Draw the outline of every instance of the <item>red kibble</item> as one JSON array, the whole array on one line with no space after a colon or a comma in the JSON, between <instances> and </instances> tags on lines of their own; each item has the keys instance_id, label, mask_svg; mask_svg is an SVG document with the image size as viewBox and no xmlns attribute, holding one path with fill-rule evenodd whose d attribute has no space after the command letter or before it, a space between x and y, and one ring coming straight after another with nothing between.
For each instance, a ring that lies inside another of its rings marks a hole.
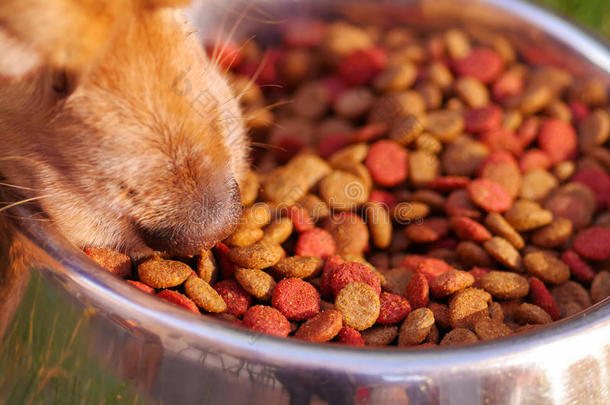
<instances>
[{"instance_id":1,"label":"red kibble","mask_svg":"<svg viewBox=\"0 0 610 405\"><path fill-rule=\"evenodd\" d=\"M287 278L278 282L273 290L272 297L272 303L273 307L280 311L288 320L295 321L302 321L310 318L317 314L320 310L320 296L314 286L307 282L297 278Z\"/></svg>"},{"instance_id":2,"label":"red kibble","mask_svg":"<svg viewBox=\"0 0 610 405\"><path fill-rule=\"evenodd\" d=\"M500 108L494 105L488 105L488 106L467 110L464 115L466 132L471 133L478 133L490 131L501 126L503 116L502 111Z\"/></svg>"},{"instance_id":3,"label":"red kibble","mask_svg":"<svg viewBox=\"0 0 610 405\"><path fill-rule=\"evenodd\" d=\"M405 296L413 309L422 308L427 306L429 299L429 284L427 279L425 275L420 273L416 273L412 275L406 288Z\"/></svg>"},{"instance_id":4,"label":"red kibble","mask_svg":"<svg viewBox=\"0 0 610 405\"><path fill-rule=\"evenodd\" d=\"M337 336L337 342L348 345L357 346L364 346L365 343L359 331L353 328L344 326L340 330Z\"/></svg>"},{"instance_id":5,"label":"red kibble","mask_svg":"<svg viewBox=\"0 0 610 405\"><path fill-rule=\"evenodd\" d=\"M276 65L283 55L283 51L279 49L268 49L264 56L260 62L241 63L236 69L238 73L253 78L256 76L255 81L258 85L264 85L273 84L278 82Z\"/></svg>"},{"instance_id":6,"label":"red kibble","mask_svg":"<svg viewBox=\"0 0 610 405\"><path fill-rule=\"evenodd\" d=\"M518 157L522 153L523 149L521 142L518 136L514 133L505 128L501 127L484 132L479 136L479 140L488 147L491 152L502 151L507 151Z\"/></svg>"},{"instance_id":7,"label":"red kibble","mask_svg":"<svg viewBox=\"0 0 610 405\"><path fill-rule=\"evenodd\" d=\"M576 182L580 182L592 190L595 196L597 208L602 209L606 208L610 202L610 176L603 170L592 168L586 168L580 170L572 176L571 181Z\"/></svg>"},{"instance_id":8,"label":"red kibble","mask_svg":"<svg viewBox=\"0 0 610 405\"><path fill-rule=\"evenodd\" d=\"M339 255L335 255L327 258L322 271L320 286L320 292L323 297L327 298L332 296L333 292L330 283L332 274L345 262Z\"/></svg>"},{"instance_id":9,"label":"red kibble","mask_svg":"<svg viewBox=\"0 0 610 405\"><path fill-rule=\"evenodd\" d=\"M368 82L387 65L387 53L382 48L376 47L370 47L372 48L356 50L343 58L338 67L338 71L343 80L352 85L360 85Z\"/></svg>"},{"instance_id":10,"label":"red kibble","mask_svg":"<svg viewBox=\"0 0 610 405\"><path fill-rule=\"evenodd\" d=\"M365 163L374 181L381 186L390 187L397 185L406 179L407 175L407 161L408 157L406 149L405 149L395 142L390 140L381 140L372 145L369 150Z\"/></svg>"},{"instance_id":11,"label":"red kibble","mask_svg":"<svg viewBox=\"0 0 610 405\"><path fill-rule=\"evenodd\" d=\"M577 123L588 116L590 112L587 106L583 103L579 101L570 101L568 104L572 117L573 121Z\"/></svg>"},{"instance_id":12,"label":"red kibble","mask_svg":"<svg viewBox=\"0 0 610 405\"><path fill-rule=\"evenodd\" d=\"M220 267L221 274L223 279L228 279L232 278L237 268L237 266L229 260L228 255L230 248L222 242L218 242L215 246L214 251L216 260Z\"/></svg>"},{"instance_id":13,"label":"red kibble","mask_svg":"<svg viewBox=\"0 0 610 405\"><path fill-rule=\"evenodd\" d=\"M282 313L272 307L261 305L257 305L248 309L245 313L243 319L242 325L258 332L285 338L290 332L290 323Z\"/></svg>"},{"instance_id":14,"label":"red kibble","mask_svg":"<svg viewBox=\"0 0 610 405\"><path fill-rule=\"evenodd\" d=\"M331 234L325 230L320 228L315 228L301 234L298 239L295 251L296 255L303 256L314 256L324 258L336 254L336 244Z\"/></svg>"},{"instance_id":15,"label":"red kibble","mask_svg":"<svg viewBox=\"0 0 610 405\"><path fill-rule=\"evenodd\" d=\"M525 152L521 157L519 163L520 170L524 173L531 170L537 169L541 169L545 170L550 168L553 165L549 157L546 153L539 149L530 149Z\"/></svg>"},{"instance_id":16,"label":"red kibble","mask_svg":"<svg viewBox=\"0 0 610 405\"><path fill-rule=\"evenodd\" d=\"M333 76L328 76L322 79L321 82L327 89L330 96L331 103L334 103L343 92L347 89L347 85L345 83L340 77L336 75L331 75Z\"/></svg>"},{"instance_id":17,"label":"red kibble","mask_svg":"<svg viewBox=\"0 0 610 405\"><path fill-rule=\"evenodd\" d=\"M573 249L581 256L587 259L598 261L605 260L610 258L610 229L598 226L594 226L581 231L577 234L573 242Z\"/></svg>"},{"instance_id":18,"label":"red kibble","mask_svg":"<svg viewBox=\"0 0 610 405\"><path fill-rule=\"evenodd\" d=\"M457 189L465 188L471 180L467 177L463 176L445 176L441 177L436 177L434 180L427 184L427 187L434 190L442 192L446 192L451 191Z\"/></svg>"},{"instance_id":19,"label":"red kibble","mask_svg":"<svg viewBox=\"0 0 610 405\"><path fill-rule=\"evenodd\" d=\"M375 123L366 125L352 132L351 137L351 142L355 143L364 142L370 142L380 138L386 134L388 130L388 126L384 123Z\"/></svg>"},{"instance_id":20,"label":"red kibble","mask_svg":"<svg viewBox=\"0 0 610 405\"><path fill-rule=\"evenodd\" d=\"M517 133L521 146L525 149L527 147L537 138L541 123L539 117L529 117L522 123Z\"/></svg>"},{"instance_id":21,"label":"red kibble","mask_svg":"<svg viewBox=\"0 0 610 405\"><path fill-rule=\"evenodd\" d=\"M422 255L407 255L403 260L398 267L406 268L412 271L419 271L420 268L425 269L424 272L431 275L432 279L437 276L443 273L452 269L446 262L440 259L429 257Z\"/></svg>"},{"instance_id":22,"label":"red kibble","mask_svg":"<svg viewBox=\"0 0 610 405\"><path fill-rule=\"evenodd\" d=\"M233 42L221 40L216 44L209 44L205 46L209 57L217 61L218 66L225 70L227 70L239 65L242 59L241 48L239 45Z\"/></svg>"},{"instance_id":23,"label":"red kibble","mask_svg":"<svg viewBox=\"0 0 610 405\"><path fill-rule=\"evenodd\" d=\"M468 240L478 242L484 242L492 238L491 233L482 225L467 217L461 216L459 217L452 217L450 220L450 226L454 233L462 240Z\"/></svg>"},{"instance_id":24,"label":"red kibble","mask_svg":"<svg viewBox=\"0 0 610 405\"><path fill-rule=\"evenodd\" d=\"M558 307L555 301L547 289L543 282L536 277L531 277L529 281L530 287L530 299L533 304L538 306L546 311L550 315L553 320L558 320L560 316Z\"/></svg>"},{"instance_id":25,"label":"red kibble","mask_svg":"<svg viewBox=\"0 0 610 405\"><path fill-rule=\"evenodd\" d=\"M437 241L445 237L449 232L449 221L445 218L427 218L421 223L414 223L405 227L405 234L410 240L416 243L428 243Z\"/></svg>"},{"instance_id":26,"label":"red kibble","mask_svg":"<svg viewBox=\"0 0 610 405\"><path fill-rule=\"evenodd\" d=\"M153 295L155 294L155 290L151 287L141 282L137 281L130 280L126 280L128 283L142 291L149 294Z\"/></svg>"},{"instance_id":27,"label":"red kibble","mask_svg":"<svg viewBox=\"0 0 610 405\"><path fill-rule=\"evenodd\" d=\"M290 47L314 47L320 45L327 30L327 24L319 20L307 19L300 19L298 20L291 20L282 25L284 44Z\"/></svg>"},{"instance_id":28,"label":"red kibble","mask_svg":"<svg viewBox=\"0 0 610 405\"><path fill-rule=\"evenodd\" d=\"M332 133L327 135L318 143L317 148L318 153L322 158L328 159L331 155L349 144L350 140L349 136L344 133Z\"/></svg>"},{"instance_id":29,"label":"red kibble","mask_svg":"<svg viewBox=\"0 0 610 405\"><path fill-rule=\"evenodd\" d=\"M377 321L378 324L394 324L403 321L412 309L407 299L400 295L383 292L380 297L380 312Z\"/></svg>"},{"instance_id":30,"label":"red kibble","mask_svg":"<svg viewBox=\"0 0 610 405\"><path fill-rule=\"evenodd\" d=\"M392 209L396 206L398 202L395 196L391 193L387 191L378 189L375 189L370 192L369 201L378 203L388 210Z\"/></svg>"},{"instance_id":31,"label":"red kibble","mask_svg":"<svg viewBox=\"0 0 610 405\"><path fill-rule=\"evenodd\" d=\"M504 61L498 53L492 50L485 48L474 48L467 56L454 62L453 66L458 75L463 76L471 76L486 84L493 82L500 74L504 67Z\"/></svg>"},{"instance_id":32,"label":"red kibble","mask_svg":"<svg viewBox=\"0 0 610 405\"><path fill-rule=\"evenodd\" d=\"M492 85L492 98L498 102L502 103L513 97L522 93L524 86L523 76L517 72L509 72L502 73Z\"/></svg>"},{"instance_id":33,"label":"red kibble","mask_svg":"<svg viewBox=\"0 0 610 405\"><path fill-rule=\"evenodd\" d=\"M196 305L191 299L180 293L176 291L170 290L164 290L156 294L156 296L171 303L182 307L196 314L200 314L200 312Z\"/></svg>"},{"instance_id":34,"label":"red kibble","mask_svg":"<svg viewBox=\"0 0 610 405\"><path fill-rule=\"evenodd\" d=\"M347 262L340 265L330 276L330 286L335 296L348 284L354 282L360 282L370 285L379 295L381 292L381 288L380 281L376 274L367 266L356 262Z\"/></svg>"},{"instance_id":35,"label":"red kibble","mask_svg":"<svg viewBox=\"0 0 610 405\"><path fill-rule=\"evenodd\" d=\"M512 200L503 187L497 183L486 179L477 179L470 182L467 188L469 198L478 206L489 212L505 212L512 206Z\"/></svg>"},{"instance_id":36,"label":"red kibble","mask_svg":"<svg viewBox=\"0 0 610 405\"><path fill-rule=\"evenodd\" d=\"M561 259L565 263L570 267L572 276L576 279L584 283L590 283L596 275L595 271L585 262L581 259L577 253L572 250L568 250L563 253Z\"/></svg>"},{"instance_id":37,"label":"red kibble","mask_svg":"<svg viewBox=\"0 0 610 405\"><path fill-rule=\"evenodd\" d=\"M298 205L294 205L288 208L288 216L293 223L295 230L300 233L312 230L316 227L313 219L307 212L304 207Z\"/></svg>"},{"instance_id":38,"label":"red kibble","mask_svg":"<svg viewBox=\"0 0 610 405\"><path fill-rule=\"evenodd\" d=\"M538 143L541 149L547 153L553 163L558 163L565 160L572 159L576 156L577 150L577 135L572 125L558 118L548 118L541 126L538 137Z\"/></svg>"},{"instance_id":39,"label":"red kibble","mask_svg":"<svg viewBox=\"0 0 610 405\"><path fill-rule=\"evenodd\" d=\"M228 307L226 312L236 317L241 317L252 303L252 296L244 290L234 279L227 279L229 280L224 280L217 283L213 286L214 289L223 299Z\"/></svg>"}]
</instances>

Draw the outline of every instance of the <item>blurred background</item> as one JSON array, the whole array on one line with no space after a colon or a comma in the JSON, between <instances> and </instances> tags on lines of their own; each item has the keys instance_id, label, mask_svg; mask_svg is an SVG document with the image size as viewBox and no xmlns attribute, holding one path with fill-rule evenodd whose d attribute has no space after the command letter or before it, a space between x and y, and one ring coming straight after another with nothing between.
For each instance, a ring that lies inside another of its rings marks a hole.
<instances>
[{"instance_id":1,"label":"blurred background","mask_svg":"<svg viewBox=\"0 0 610 405\"><path fill-rule=\"evenodd\" d=\"M600 34L607 39L610 39L610 0L537 0L537 2L554 9L561 13L566 15Z\"/></svg>"}]
</instances>

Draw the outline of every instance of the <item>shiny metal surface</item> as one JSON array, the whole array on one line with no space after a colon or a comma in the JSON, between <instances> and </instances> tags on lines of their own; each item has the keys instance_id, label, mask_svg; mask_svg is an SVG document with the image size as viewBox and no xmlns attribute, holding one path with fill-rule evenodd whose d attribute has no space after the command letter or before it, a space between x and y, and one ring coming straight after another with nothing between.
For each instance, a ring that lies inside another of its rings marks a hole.
<instances>
[{"instance_id":1,"label":"shiny metal surface","mask_svg":"<svg viewBox=\"0 0 610 405\"><path fill-rule=\"evenodd\" d=\"M99 268L24 206L2 216L0 227L0 403L13 404L319 404L379 403L384 404L610 404L610 305L607 300L575 316L538 331L465 348L414 350L377 349L369 350L309 344L252 333L184 312L136 290ZM260 1L248 8L235 2L212 5L202 0L189 10L189 17L207 34L213 27L239 17L245 12L247 16L239 26L244 33L257 24L274 24L289 14L347 13L354 18L387 20L417 26L463 25L469 29L498 29L524 47L535 45L562 57L558 61L578 74L596 75L610 81L610 49L587 33L548 12L517 0L472 1L426 0L419 2L382 1L374 4L333 2Z\"/></svg>"}]
</instances>

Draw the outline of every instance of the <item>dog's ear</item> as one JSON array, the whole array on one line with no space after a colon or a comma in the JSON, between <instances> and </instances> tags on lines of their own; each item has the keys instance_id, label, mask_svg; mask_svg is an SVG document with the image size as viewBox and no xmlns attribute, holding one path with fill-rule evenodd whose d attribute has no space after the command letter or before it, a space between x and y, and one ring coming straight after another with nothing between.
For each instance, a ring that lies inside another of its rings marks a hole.
<instances>
[{"instance_id":1,"label":"dog's ear","mask_svg":"<svg viewBox=\"0 0 610 405\"><path fill-rule=\"evenodd\" d=\"M103 51L108 45L116 28L135 13L160 7L179 6L188 4L189 0L1 0L0 5L0 76L12 78L23 76L43 64L56 68L74 72L80 72L86 69Z\"/></svg>"}]
</instances>

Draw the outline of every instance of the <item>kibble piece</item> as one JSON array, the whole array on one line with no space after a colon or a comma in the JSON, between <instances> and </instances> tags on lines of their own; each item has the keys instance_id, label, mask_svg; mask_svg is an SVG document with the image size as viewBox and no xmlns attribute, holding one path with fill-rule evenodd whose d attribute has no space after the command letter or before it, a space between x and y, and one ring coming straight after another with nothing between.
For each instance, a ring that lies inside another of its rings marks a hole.
<instances>
[{"instance_id":1,"label":"kibble piece","mask_svg":"<svg viewBox=\"0 0 610 405\"><path fill-rule=\"evenodd\" d=\"M555 218L566 218L571 221L575 230L582 229L590 224L594 213L596 204L594 194L588 187L580 183L574 182L570 182L553 191L544 203L544 208L551 211Z\"/></svg>"},{"instance_id":2,"label":"kibble piece","mask_svg":"<svg viewBox=\"0 0 610 405\"><path fill-rule=\"evenodd\" d=\"M505 239L496 235L495 237L483 243L483 245L486 251L496 260L510 269L516 271L520 271L522 268L522 260L521 256L514 246Z\"/></svg>"},{"instance_id":3,"label":"kibble piece","mask_svg":"<svg viewBox=\"0 0 610 405\"><path fill-rule=\"evenodd\" d=\"M198 276L205 281L212 284L216 281L218 275L218 271L214 257L214 256L210 250L204 251L196 257L195 266L196 271Z\"/></svg>"},{"instance_id":4,"label":"kibble piece","mask_svg":"<svg viewBox=\"0 0 610 405\"><path fill-rule=\"evenodd\" d=\"M505 214L506 219L516 230L521 232L528 231L542 227L551 223L553 219L553 213L548 210L542 209L540 205L532 201L524 200L517 200Z\"/></svg>"},{"instance_id":5,"label":"kibble piece","mask_svg":"<svg viewBox=\"0 0 610 405\"><path fill-rule=\"evenodd\" d=\"M225 240L225 244L232 246L248 246L253 244L262 239L264 234L262 229L258 228L241 227L238 229Z\"/></svg>"},{"instance_id":6,"label":"kibble piece","mask_svg":"<svg viewBox=\"0 0 610 405\"><path fill-rule=\"evenodd\" d=\"M488 308L490 317L492 320L500 322L504 322L504 312L501 304L497 302L494 302L490 303Z\"/></svg>"},{"instance_id":7,"label":"kibble piece","mask_svg":"<svg viewBox=\"0 0 610 405\"><path fill-rule=\"evenodd\" d=\"M240 220L240 228L260 228L264 226L270 222L271 218L271 209L268 204L262 203L258 203L249 207L244 211Z\"/></svg>"},{"instance_id":8,"label":"kibble piece","mask_svg":"<svg viewBox=\"0 0 610 405\"><path fill-rule=\"evenodd\" d=\"M236 247L230 250L228 256L231 261L240 267L260 269L269 267L275 265L279 261L283 254L283 249L278 245L264 242L260 242L249 246L241 247Z\"/></svg>"},{"instance_id":9,"label":"kibble piece","mask_svg":"<svg viewBox=\"0 0 610 405\"><path fill-rule=\"evenodd\" d=\"M362 142L351 145L345 147L336 152L330 157L329 162L332 166L336 168L336 165L344 163L346 161L357 163L363 162L366 157L368 153L368 145Z\"/></svg>"},{"instance_id":10,"label":"kibble piece","mask_svg":"<svg viewBox=\"0 0 610 405\"><path fill-rule=\"evenodd\" d=\"M263 230L263 234L262 241L273 244L280 244L284 242L289 238L292 233L293 229L293 223L291 219L287 217L282 217L277 220L272 222Z\"/></svg>"},{"instance_id":11,"label":"kibble piece","mask_svg":"<svg viewBox=\"0 0 610 405\"><path fill-rule=\"evenodd\" d=\"M564 262L549 253L540 251L526 254L523 259L523 263L529 274L537 277L546 283L557 284L563 283L569 279L570 275L570 269Z\"/></svg>"},{"instance_id":12,"label":"kibble piece","mask_svg":"<svg viewBox=\"0 0 610 405\"><path fill-rule=\"evenodd\" d=\"M279 260L272 268L282 277L294 277L303 279L305 278L316 277L322 269L323 265L323 261L321 258L313 256L290 256Z\"/></svg>"},{"instance_id":13,"label":"kibble piece","mask_svg":"<svg viewBox=\"0 0 610 405\"><path fill-rule=\"evenodd\" d=\"M480 178L470 182L467 188L469 198L478 206L489 212L504 212L510 209L512 203L512 199L501 185L486 179Z\"/></svg>"},{"instance_id":14,"label":"kibble piece","mask_svg":"<svg viewBox=\"0 0 610 405\"><path fill-rule=\"evenodd\" d=\"M449 110L439 110L428 113L425 128L429 133L438 139L443 142L450 142L456 139L463 131L465 127L465 122L463 116L457 112Z\"/></svg>"},{"instance_id":15,"label":"kibble piece","mask_svg":"<svg viewBox=\"0 0 610 405\"><path fill-rule=\"evenodd\" d=\"M573 231L572 223L569 219L563 218L556 218L551 224L536 231L532 235L531 240L533 244L543 248L555 248L566 244L572 236L572 229Z\"/></svg>"},{"instance_id":16,"label":"kibble piece","mask_svg":"<svg viewBox=\"0 0 610 405\"><path fill-rule=\"evenodd\" d=\"M407 171L408 155L406 150L394 141L387 140L383 140L377 142L370 147L365 163L375 183L385 187L389 187L394 186L405 180L407 176Z\"/></svg>"},{"instance_id":17,"label":"kibble piece","mask_svg":"<svg viewBox=\"0 0 610 405\"><path fill-rule=\"evenodd\" d=\"M547 324L552 322L551 316L547 312L541 308L539 306L527 303L522 303L517 309L515 315L517 321L523 324Z\"/></svg>"},{"instance_id":18,"label":"kibble piece","mask_svg":"<svg viewBox=\"0 0 610 405\"><path fill-rule=\"evenodd\" d=\"M244 315L243 321L243 325L258 332L286 338L290 332L291 327L289 321L278 311L272 307L260 305L256 305L248 309Z\"/></svg>"},{"instance_id":19,"label":"kibble piece","mask_svg":"<svg viewBox=\"0 0 610 405\"><path fill-rule=\"evenodd\" d=\"M449 302L450 316L450 322L452 327L457 328L470 328L480 319L488 316L488 303L491 302L491 295L483 290L471 287L460 291L453 296Z\"/></svg>"},{"instance_id":20,"label":"kibble piece","mask_svg":"<svg viewBox=\"0 0 610 405\"><path fill-rule=\"evenodd\" d=\"M337 170L332 172L321 181L320 186L320 195L332 209L351 211L366 202L368 199L370 191L359 177L347 172Z\"/></svg>"},{"instance_id":21,"label":"kibble piece","mask_svg":"<svg viewBox=\"0 0 610 405\"><path fill-rule=\"evenodd\" d=\"M328 58L329 62L336 64L343 57L355 51L368 48L373 45L371 36L363 29L353 25L343 22L337 22L330 25L323 38L321 45L322 53Z\"/></svg>"},{"instance_id":22,"label":"kibble piece","mask_svg":"<svg viewBox=\"0 0 610 405\"><path fill-rule=\"evenodd\" d=\"M430 290L435 298L440 298L464 289L471 286L474 282L474 277L467 272L455 270L450 270L436 277L430 285Z\"/></svg>"},{"instance_id":23,"label":"kibble piece","mask_svg":"<svg viewBox=\"0 0 610 405\"><path fill-rule=\"evenodd\" d=\"M271 294L276 284L273 278L267 273L261 270L255 269L238 268L234 274L235 279L242 287L246 291L261 301L267 301L271 298Z\"/></svg>"},{"instance_id":24,"label":"kibble piece","mask_svg":"<svg viewBox=\"0 0 610 405\"><path fill-rule=\"evenodd\" d=\"M493 233L505 239L511 243L516 249L521 249L526 245L522 237L500 214L496 213L489 213L485 220L485 224L488 229Z\"/></svg>"},{"instance_id":25,"label":"kibble piece","mask_svg":"<svg viewBox=\"0 0 610 405\"><path fill-rule=\"evenodd\" d=\"M468 77L460 77L454 84L457 95L471 108L478 108L483 107L489 103L489 91L485 85L475 78L466 76Z\"/></svg>"},{"instance_id":26,"label":"kibble piece","mask_svg":"<svg viewBox=\"0 0 610 405\"><path fill-rule=\"evenodd\" d=\"M427 308L418 308L411 312L401 326L398 339L398 346L411 346L419 344L425 340L434 324L434 314Z\"/></svg>"},{"instance_id":27,"label":"kibble piece","mask_svg":"<svg viewBox=\"0 0 610 405\"><path fill-rule=\"evenodd\" d=\"M482 341L495 339L507 336L512 334L512 330L508 326L501 322L491 319L485 318L478 321L474 326L474 330L479 339L484 340Z\"/></svg>"},{"instance_id":28,"label":"kibble piece","mask_svg":"<svg viewBox=\"0 0 610 405\"><path fill-rule=\"evenodd\" d=\"M440 343L441 346L448 346L463 345L468 344L475 343L479 340L475 334L471 331L467 329L463 328L455 328L446 334L443 338Z\"/></svg>"},{"instance_id":29,"label":"kibble piece","mask_svg":"<svg viewBox=\"0 0 610 405\"><path fill-rule=\"evenodd\" d=\"M125 278L131 274L132 266L132 262L129 256L126 255L114 250L105 248L88 247L84 249L84 253L86 254L98 264L110 272L120 277Z\"/></svg>"},{"instance_id":30,"label":"kibble piece","mask_svg":"<svg viewBox=\"0 0 610 405\"><path fill-rule=\"evenodd\" d=\"M392 236L392 225L388 211L381 205L377 203L370 202L365 205L365 216L369 225L370 233L375 246L382 249L387 248L390 244Z\"/></svg>"},{"instance_id":31,"label":"kibble piece","mask_svg":"<svg viewBox=\"0 0 610 405\"><path fill-rule=\"evenodd\" d=\"M379 324L394 324L403 321L410 312L412 308L406 298L401 295L382 292L379 298L380 302L380 312L376 322Z\"/></svg>"},{"instance_id":32,"label":"kibble piece","mask_svg":"<svg viewBox=\"0 0 610 405\"><path fill-rule=\"evenodd\" d=\"M573 243L573 247L576 252L586 259L598 261L610 259L610 228L595 226L581 231L575 236Z\"/></svg>"},{"instance_id":33,"label":"kibble piece","mask_svg":"<svg viewBox=\"0 0 610 405\"><path fill-rule=\"evenodd\" d=\"M359 215L349 212L340 212L326 220L323 226L332 236L336 244L336 251L339 255L354 254L362 254L368 248L369 234L366 224Z\"/></svg>"},{"instance_id":34,"label":"kibble piece","mask_svg":"<svg viewBox=\"0 0 610 405\"><path fill-rule=\"evenodd\" d=\"M424 150L416 150L409 155L409 178L412 184L417 187L421 187L426 185L436 179L439 173L440 168L440 164L439 160L435 154Z\"/></svg>"},{"instance_id":35,"label":"kibble piece","mask_svg":"<svg viewBox=\"0 0 610 405\"><path fill-rule=\"evenodd\" d=\"M545 170L541 169L534 169L528 171L523 177L521 189L519 194L522 199L536 201L542 200L554 189L558 186L558 181L552 174Z\"/></svg>"},{"instance_id":36,"label":"kibble piece","mask_svg":"<svg viewBox=\"0 0 610 405\"><path fill-rule=\"evenodd\" d=\"M603 300L610 295L610 271L601 271L596 275L591 284L590 292L593 302L597 303Z\"/></svg>"},{"instance_id":37,"label":"kibble piece","mask_svg":"<svg viewBox=\"0 0 610 405\"><path fill-rule=\"evenodd\" d=\"M342 316L340 312L335 310L326 310L309 319L298 328L294 336L298 339L313 342L326 342L334 338L339 332L342 327Z\"/></svg>"},{"instance_id":38,"label":"kibble piece","mask_svg":"<svg viewBox=\"0 0 610 405\"><path fill-rule=\"evenodd\" d=\"M392 65L388 67L376 77L373 83L375 88L380 92L386 92L401 91L407 89L414 83L417 76L417 70L414 64L410 63L404 63L397 65Z\"/></svg>"},{"instance_id":39,"label":"kibble piece","mask_svg":"<svg viewBox=\"0 0 610 405\"><path fill-rule=\"evenodd\" d=\"M303 321L316 315L320 310L320 297L318 292L312 284L297 278L285 278L278 282L273 290L272 297L272 305L291 321Z\"/></svg>"},{"instance_id":40,"label":"kibble piece","mask_svg":"<svg viewBox=\"0 0 610 405\"><path fill-rule=\"evenodd\" d=\"M580 122L579 127L579 138L578 136L580 150L586 152L597 146L602 145L607 141L610 136L610 117L608 113L602 109L596 109Z\"/></svg>"},{"instance_id":41,"label":"kibble piece","mask_svg":"<svg viewBox=\"0 0 610 405\"><path fill-rule=\"evenodd\" d=\"M193 300L197 306L208 312L217 313L221 313L226 311L227 305L219 294L205 281L198 277L190 276L184 284L186 295Z\"/></svg>"},{"instance_id":42,"label":"kibble piece","mask_svg":"<svg viewBox=\"0 0 610 405\"><path fill-rule=\"evenodd\" d=\"M485 290L491 294L494 298L508 300L521 298L527 296L529 292L529 284L526 278L518 274L512 272L492 271L483 276L480 281L480 286Z\"/></svg>"},{"instance_id":43,"label":"kibble piece","mask_svg":"<svg viewBox=\"0 0 610 405\"><path fill-rule=\"evenodd\" d=\"M377 347L386 346L390 344L395 340L398 335L399 331L399 327L394 325L378 325L367 329L361 332L362 337L365 343L364 345Z\"/></svg>"},{"instance_id":44,"label":"kibble piece","mask_svg":"<svg viewBox=\"0 0 610 405\"><path fill-rule=\"evenodd\" d=\"M460 136L446 146L441 155L441 162L444 172L448 175L470 176L475 174L481 164L489 154L489 148L485 145L466 136Z\"/></svg>"},{"instance_id":45,"label":"kibble piece","mask_svg":"<svg viewBox=\"0 0 610 405\"><path fill-rule=\"evenodd\" d=\"M309 154L300 154L294 158L285 166L276 170L268 176L265 176L265 180L263 186L262 196L265 200L277 202L291 203L296 201L303 197L308 191L314 185L331 171L330 167L327 163L317 156Z\"/></svg>"},{"instance_id":46,"label":"kibble piece","mask_svg":"<svg viewBox=\"0 0 610 405\"><path fill-rule=\"evenodd\" d=\"M402 202L397 204L392 211L392 215L395 221L402 224L408 224L412 221L418 220L423 218L427 216L430 211L430 207L424 203L413 201L415 202Z\"/></svg>"},{"instance_id":47,"label":"kibble piece","mask_svg":"<svg viewBox=\"0 0 610 405\"><path fill-rule=\"evenodd\" d=\"M370 109L374 101L375 97L369 89L363 86L358 86L356 87L348 88L340 94L338 98L335 100L334 107L335 112L340 116L347 119L355 119L362 116Z\"/></svg>"},{"instance_id":48,"label":"kibble piece","mask_svg":"<svg viewBox=\"0 0 610 405\"><path fill-rule=\"evenodd\" d=\"M340 290L336 298L335 303L336 309L342 313L344 323L348 326L360 331L364 330L372 326L378 318L380 310L379 294L372 287L367 284L359 282L353 282L348 284Z\"/></svg>"},{"instance_id":49,"label":"kibble piece","mask_svg":"<svg viewBox=\"0 0 610 405\"><path fill-rule=\"evenodd\" d=\"M174 287L183 283L194 271L189 266L184 263L177 261L157 259L152 259L141 263L138 267L138 275L140 280L146 284L156 289L160 289Z\"/></svg>"},{"instance_id":50,"label":"kibble piece","mask_svg":"<svg viewBox=\"0 0 610 405\"><path fill-rule=\"evenodd\" d=\"M592 300L588 291L581 284L574 281L566 281L565 283L552 287L550 291L551 294L557 304L562 318L572 315L592 305Z\"/></svg>"},{"instance_id":51,"label":"kibble piece","mask_svg":"<svg viewBox=\"0 0 610 405\"><path fill-rule=\"evenodd\" d=\"M249 206L255 202L258 195L259 189L259 183L258 178L255 173L250 170L247 170L242 181L240 183L240 192L242 204L245 206ZM256 87L255 85L250 87Z\"/></svg>"},{"instance_id":52,"label":"kibble piece","mask_svg":"<svg viewBox=\"0 0 610 405\"><path fill-rule=\"evenodd\" d=\"M156 296L162 299L171 303L182 307L196 314L200 314L199 310L196 305L192 300L180 293L176 291L172 290L163 290L156 294Z\"/></svg>"},{"instance_id":53,"label":"kibble piece","mask_svg":"<svg viewBox=\"0 0 610 405\"><path fill-rule=\"evenodd\" d=\"M389 135L390 139L392 139L403 146L407 146L421 135L424 129L424 126L421 120L415 115L409 115L394 123Z\"/></svg>"},{"instance_id":54,"label":"kibble piece","mask_svg":"<svg viewBox=\"0 0 610 405\"><path fill-rule=\"evenodd\" d=\"M477 243L469 241L463 241L458 244L455 249L456 258L460 264L462 264L463 268L481 267L485 268L492 267L496 264L489 254Z\"/></svg>"}]
</instances>

